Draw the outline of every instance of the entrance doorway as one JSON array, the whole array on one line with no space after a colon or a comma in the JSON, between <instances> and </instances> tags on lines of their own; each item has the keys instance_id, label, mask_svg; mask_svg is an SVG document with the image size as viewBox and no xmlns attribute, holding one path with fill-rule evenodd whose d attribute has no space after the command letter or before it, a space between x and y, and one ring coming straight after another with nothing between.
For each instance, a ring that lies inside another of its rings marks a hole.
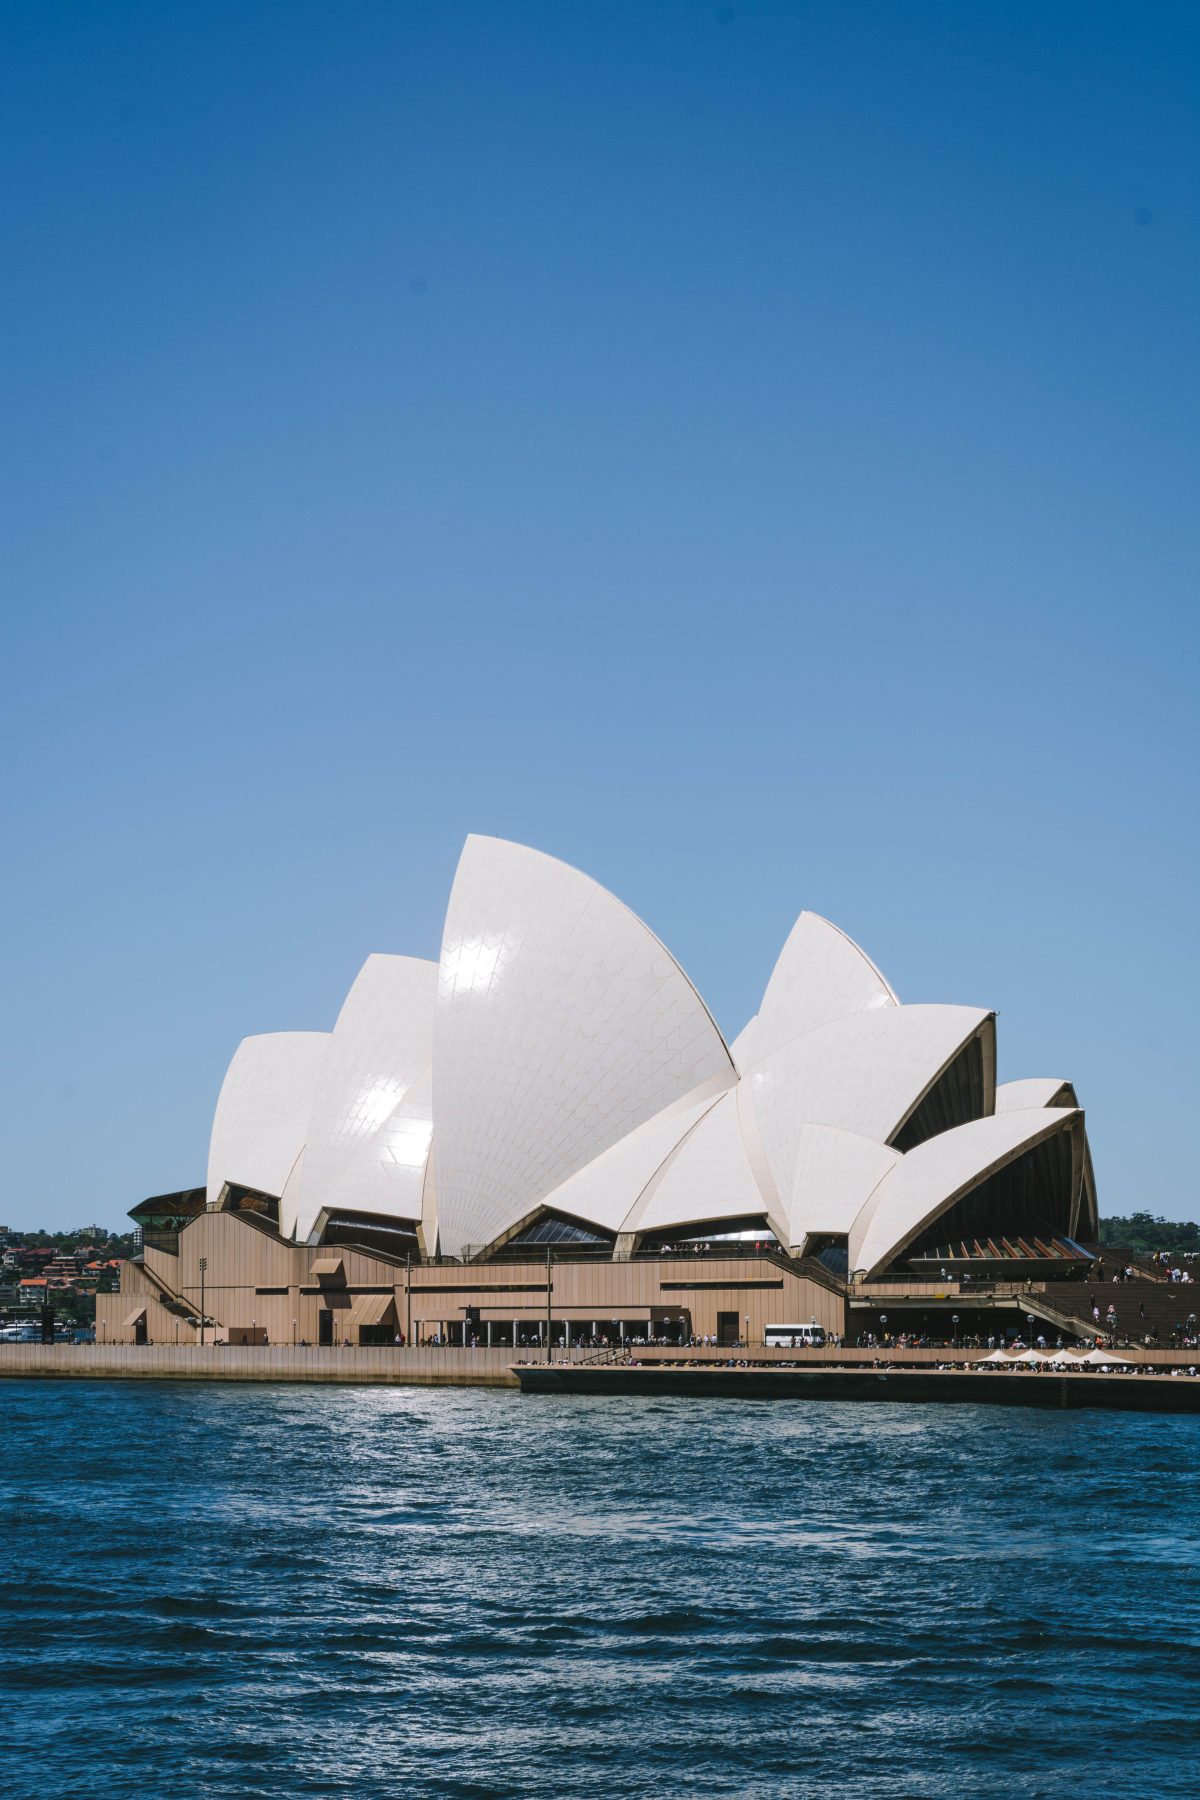
<instances>
[{"instance_id":1,"label":"entrance doorway","mask_svg":"<svg viewBox=\"0 0 1200 1800\"><path fill-rule=\"evenodd\" d=\"M318 1346L332 1347L334 1343L334 1315L331 1309L323 1308L318 1312Z\"/></svg>"},{"instance_id":2,"label":"entrance doorway","mask_svg":"<svg viewBox=\"0 0 1200 1800\"><path fill-rule=\"evenodd\" d=\"M734 1346L738 1340L739 1314L735 1311L719 1311L717 1317L717 1341L719 1346Z\"/></svg>"}]
</instances>

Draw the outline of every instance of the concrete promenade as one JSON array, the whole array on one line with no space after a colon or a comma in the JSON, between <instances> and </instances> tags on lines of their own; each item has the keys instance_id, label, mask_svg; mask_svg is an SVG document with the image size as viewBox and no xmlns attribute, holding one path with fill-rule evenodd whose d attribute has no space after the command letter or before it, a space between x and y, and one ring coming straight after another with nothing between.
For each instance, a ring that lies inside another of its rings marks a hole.
<instances>
[{"instance_id":1,"label":"concrete promenade","mask_svg":"<svg viewBox=\"0 0 1200 1800\"><path fill-rule=\"evenodd\" d=\"M130 1379L479 1386L517 1386L511 1370L513 1349L400 1348L391 1346L365 1348L268 1346L248 1347L155 1344L61 1345L0 1344L0 1377L47 1377L65 1379Z\"/></svg>"},{"instance_id":2,"label":"concrete promenade","mask_svg":"<svg viewBox=\"0 0 1200 1800\"><path fill-rule=\"evenodd\" d=\"M515 1387L514 1363L545 1368L536 1351L496 1348L231 1346L95 1344L75 1345L0 1344L0 1377L305 1382ZM941 1348L892 1350L845 1348L765 1349L761 1346L749 1349L665 1349L639 1346L633 1353L644 1370L660 1363L719 1371L732 1360L750 1359L758 1369L778 1365L816 1369L931 1371L944 1362L975 1363L987 1355L986 1351ZM1130 1364L1185 1368L1200 1361L1200 1351L1120 1351L1121 1359ZM554 1366L590 1368L613 1367L609 1353L582 1346L568 1354L555 1351Z\"/></svg>"}]
</instances>

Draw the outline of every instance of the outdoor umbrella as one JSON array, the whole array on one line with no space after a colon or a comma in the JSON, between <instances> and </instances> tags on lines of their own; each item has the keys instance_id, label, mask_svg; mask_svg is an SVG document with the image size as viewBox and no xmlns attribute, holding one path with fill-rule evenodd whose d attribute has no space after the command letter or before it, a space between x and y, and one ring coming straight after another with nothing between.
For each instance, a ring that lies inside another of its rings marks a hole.
<instances>
[{"instance_id":1,"label":"outdoor umbrella","mask_svg":"<svg viewBox=\"0 0 1200 1800\"><path fill-rule=\"evenodd\" d=\"M1080 1359L1081 1361L1094 1366L1105 1366L1109 1367L1122 1366L1131 1366L1128 1361L1112 1353L1097 1349L1093 1349Z\"/></svg>"}]
</instances>

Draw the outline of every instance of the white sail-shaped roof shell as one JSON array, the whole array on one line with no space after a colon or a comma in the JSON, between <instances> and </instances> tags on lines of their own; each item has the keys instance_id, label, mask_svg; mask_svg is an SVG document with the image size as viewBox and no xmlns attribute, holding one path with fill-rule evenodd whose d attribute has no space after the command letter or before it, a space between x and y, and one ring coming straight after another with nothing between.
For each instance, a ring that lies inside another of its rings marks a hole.
<instances>
[{"instance_id":1,"label":"white sail-shaped roof shell","mask_svg":"<svg viewBox=\"0 0 1200 1800\"><path fill-rule=\"evenodd\" d=\"M695 1124L720 1101L715 1101L708 1083L699 1092L664 1110L591 1161L546 1198L545 1206L615 1232L620 1228L646 1188Z\"/></svg>"},{"instance_id":2,"label":"white sail-shaped roof shell","mask_svg":"<svg viewBox=\"0 0 1200 1800\"><path fill-rule=\"evenodd\" d=\"M280 1196L304 1143L311 1106L331 1039L325 1032L283 1032L250 1036L241 1041L226 1073L216 1107L210 1137L207 1179L207 1202L215 1206L226 1183L242 1186L273 1196Z\"/></svg>"},{"instance_id":3,"label":"white sail-shaped roof shell","mask_svg":"<svg viewBox=\"0 0 1200 1800\"><path fill-rule=\"evenodd\" d=\"M1079 1102L1073 1083L1065 1079L1051 1078L1024 1078L997 1085L994 1106L997 1113L1018 1110L1049 1107L1065 1108L1078 1106ZM1083 1139L1083 1213L1078 1228L1089 1239L1099 1233L1099 1220L1094 1168L1086 1127Z\"/></svg>"},{"instance_id":4,"label":"white sail-shaped roof shell","mask_svg":"<svg viewBox=\"0 0 1200 1800\"><path fill-rule=\"evenodd\" d=\"M795 1038L845 1016L900 1005L892 987L858 945L836 926L813 912L800 913L773 970L758 1012L735 1041L734 1054L740 1070L760 1061Z\"/></svg>"},{"instance_id":5,"label":"white sail-shaped roof shell","mask_svg":"<svg viewBox=\"0 0 1200 1800\"><path fill-rule=\"evenodd\" d=\"M899 1152L842 1128L806 1122L799 1127L788 1209L789 1245L800 1255L814 1235L846 1235L878 1186L902 1159Z\"/></svg>"},{"instance_id":6,"label":"white sail-shaped roof shell","mask_svg":"<svg viewBox=\"0 0 1200 1800\"><path fill-rule=\"evenodd\" d=\"M947 1005L884 1006L838 1018L791 1041L750 1068L743 1079L743 1129L758 1179L780 1208L790 1195L802 1127L808 1124L831 1125L884 1145L892 1138L950 1062L974 1034L988 1026L993 1016L985 1010Z\"/></svg>"},{"instance_id":7,"label":"white sail-shaped roof shell","mask_svg":"<svg viewBox=\"0 0 1200 1800\"><path fill-rule=\"evenodd\" d=\"M995 1112L1020 1111L1062 1105L1075 1105L1075 1095L1070 1083L1057 1078L1024 1078L997 1085L995 1099Z\"/></svg>"},{"instance_id":8,"label":"white sail-shaped roof shell","mask_svg":"<svg viewBox=\"0 0 1200 1800\"><path fill-rule=\"evenodd\" d=\"M431 1067L409 1087L380 1126L358 1141L328 1188L323 1204L326 1210L339 1208L413 1222L421 1220L425 1177L433 1132L432 1073Z\"/></svg>"},{"instance_id":9,"label":"white sail-shaped roof shell","mask_svg":"<svg viewBox=\"0 0 1200 1800\"><path fill-rule=\"evenodd\" d=\"M1077 1109L1036 1109L996 1114L947 1131L911 1149L879 1186L849 1233L849 1268L871 1276L887 1265L918 1233L981 1182L1061 1129L1079 1130L1083 1118Z\"/></svg>"},{"instance_id":10,"label":"white sail-shaped roof shell","mask_svg":"<svg viewBox=\"0 0 1200 1800\"><path fill-rule=\"evenodd\" d=\"M735 1072L725 1043L695 989L661 943L634 914L588 876L538 852L500 839L469 837L456 874L444 931L434 1037L435 1171L441 1248L449 1254L490 1243L610 1146L706 1082L730 1086Z\"/></svg>"},{"instance_id":11,"label":"white sail-shaped roof shell","mask_svg":"<svg viewBox=\"0 0 1200 1800\"><path fill-rule=\"evenodd\" d=\"M644 1233L689 1224L762 1215L768 1211L767 1202L753 1175L739 1127L736 1093L729 1092L715 1102L682 1141L651 1182L623 1226L623 1231ZM771 1227L783 1237L783 1219L777 1215Z\"/></svg>"},{"instance_id":12,"label":"white sail-shaped roof shell","mask_svg":"<svg viewBox=\"0 0 1200 1800\"><path fill-rule=\"evenodd\" d=\"M378 954L368 957L345 1000L330 1040L329 1051L313 1101L301 1170L294 1233L302 1240L308 1236L320 1211L335 1203L349 1205L338 1186L367 1143L379 1134L408 1090L431 1068L437 965L425 959Z\"/></svg>"}]
</instances>

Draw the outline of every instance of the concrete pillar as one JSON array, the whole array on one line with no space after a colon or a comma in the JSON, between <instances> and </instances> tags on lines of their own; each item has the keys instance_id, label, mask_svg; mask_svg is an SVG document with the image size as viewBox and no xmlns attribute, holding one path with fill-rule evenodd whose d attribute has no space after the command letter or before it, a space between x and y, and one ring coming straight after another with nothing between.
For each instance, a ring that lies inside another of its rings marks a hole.
<instances>
[{"instance_id":1,"label":"concrete pillar","mask_svg":"<svg viewBox=\"0 0 1200 1800\"><path fill-rule=\"evenodd\" d=\"M492 1321L486 1321L486 1347L490 1350L492 1347Z\"/></svg>"}]
</instances>

